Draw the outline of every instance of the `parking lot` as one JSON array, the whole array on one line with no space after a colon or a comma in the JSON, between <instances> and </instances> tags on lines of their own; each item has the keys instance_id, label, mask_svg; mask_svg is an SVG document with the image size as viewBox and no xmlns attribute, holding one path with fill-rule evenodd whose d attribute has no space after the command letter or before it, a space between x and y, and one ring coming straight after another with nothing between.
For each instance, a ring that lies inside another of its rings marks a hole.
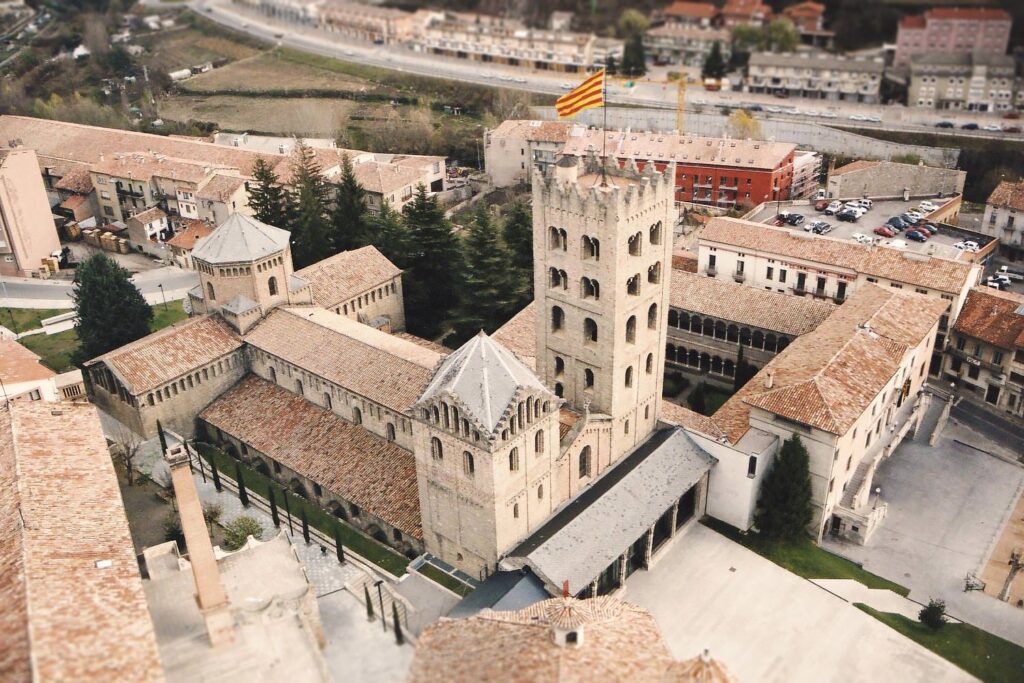
<instances>
[{"instance_id":1,"label":"parking lot","mask_svg":"<svg viewBox=\"0 0 1024 683\"><path fill-rule=\"evenodd\" d=\"M913 199L909 201L884 200L875 201L872 208L859 219L853 222L840 221L834 216L828 216L821 212L815 211L813 205L791 206L785 202L767 204L750 220L770 224L779 213L779 209L803 215L806 220L799 227L781 226L793 230L802 230L815 220L822 220L833 226L827 237L849 241L856 232L875 239L877 244L885 244L892 240L874 234L874 229L884 224L890 217L899 215L919 204L922 199ZM947 259L958 259L961 252L952 246L962 240L961 236L942 233L941 228L939 233L930 238L927 242L920 243L907 239L901 233L891 239L900 240L906 243L906 250L924 253ZM943 200L932 198L931 201L941 207Z\"/></svg>"}]
</instances>

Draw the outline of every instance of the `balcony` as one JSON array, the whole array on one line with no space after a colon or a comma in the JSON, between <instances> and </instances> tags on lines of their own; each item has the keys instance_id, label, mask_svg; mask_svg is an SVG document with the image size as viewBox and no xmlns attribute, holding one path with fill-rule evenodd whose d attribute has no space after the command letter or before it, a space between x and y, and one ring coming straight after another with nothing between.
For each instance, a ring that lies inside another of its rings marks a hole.
<instances>
[{"instance_id":1,"label":"balcony","mask_svg":"<svg viewBox=\"0 0 1024 683\"><path fill-rule=\"evenodd\" d=\"M712 188L713 182L696 182L693 184L694 188L708 188L708 189Z\"/></svg>"},{"instance_id":2,"label":"balcony","mask_svg":"<svg viewBox=\"0 0 1024 683\"><path fill-rule=\"evenodd\" d=\"M738 283L741 283L745 281L745 273L741 270L735 270L732 276L734 281Z\"/></svg>"},{"instance_id":3,"label":"balcony","mask_svg":"<svg viewBox=\"0 0 1024 683\"><path fill-rule=\"evenodd\" d=\"M945 350L951 355L964 361L968 364L977 366L988 370L995 375L1003 375L1005 369L1000 365L995 364L989 361L982 360L961 350L957 349L952 345Z\"/></svg>"},{"instance_id":4,"label":"balcony","mask_svg":"<svg viewBox=\"0 0 1024 683\"><path fill-rule=\"evenodd\" d=\"M718 271L716 266L710 265L704 269L705 274L710 277L715 277Z\"/></svg>"}]
</instances>

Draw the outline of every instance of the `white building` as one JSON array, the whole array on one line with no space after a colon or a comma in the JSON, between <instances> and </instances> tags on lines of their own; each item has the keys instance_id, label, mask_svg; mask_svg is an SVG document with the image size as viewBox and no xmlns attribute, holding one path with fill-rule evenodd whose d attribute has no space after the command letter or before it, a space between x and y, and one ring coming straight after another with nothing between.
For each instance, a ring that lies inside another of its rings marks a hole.
<instances>
[{"instance_id":1,"label":"white building","mask_svg":"<svg viewBox=\"0 0 1024 683\"><path fill-rule=\"evenodd\" d=\"M1001 181L994 191L988 197L981 227L982 232L998 239L1003 250L1016 254L1021 254L1024 247L1024 181Z\"/></svg>"}]
</instances>

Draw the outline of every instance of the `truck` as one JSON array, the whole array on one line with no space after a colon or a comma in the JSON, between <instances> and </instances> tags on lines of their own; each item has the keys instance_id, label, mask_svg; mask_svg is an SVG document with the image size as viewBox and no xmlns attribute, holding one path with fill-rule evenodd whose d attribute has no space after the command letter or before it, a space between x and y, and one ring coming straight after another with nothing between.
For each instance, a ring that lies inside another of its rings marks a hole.
<instances>
[{"instance_id":1,"label":"truck","mask_svg":"<svg viewBox=\"0 0 1024 683\"><path fill-rule=\"evenodd\" d=\"M1003 276L1014 281L1024 281L1024 272L1010 269L1009 267L1004 265L997 270L995 274L997 276Z\"/></svg>"}]
</instances>

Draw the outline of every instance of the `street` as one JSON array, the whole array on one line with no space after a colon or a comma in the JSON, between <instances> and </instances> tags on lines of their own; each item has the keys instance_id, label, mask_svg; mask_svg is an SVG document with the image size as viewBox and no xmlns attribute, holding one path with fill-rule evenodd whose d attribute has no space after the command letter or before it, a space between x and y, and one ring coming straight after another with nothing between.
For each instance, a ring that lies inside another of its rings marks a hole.
<instances>
[{"instance_id":1,"label":"street","mask_svg":"<svg viewBox=\"0 0 1024 683\"><path fill-rule=\"evenodd\" d=\"M65 280L42 280L30 278L19 278L5 277L0 280L0 306L18 308L72 308L73 283ZM198 284L198 274L175 267L165 267L134 275L132 279L150 305L162 302L165 296L168 301L186 299L188 290Z\"/></svg>"}]
</instances>

